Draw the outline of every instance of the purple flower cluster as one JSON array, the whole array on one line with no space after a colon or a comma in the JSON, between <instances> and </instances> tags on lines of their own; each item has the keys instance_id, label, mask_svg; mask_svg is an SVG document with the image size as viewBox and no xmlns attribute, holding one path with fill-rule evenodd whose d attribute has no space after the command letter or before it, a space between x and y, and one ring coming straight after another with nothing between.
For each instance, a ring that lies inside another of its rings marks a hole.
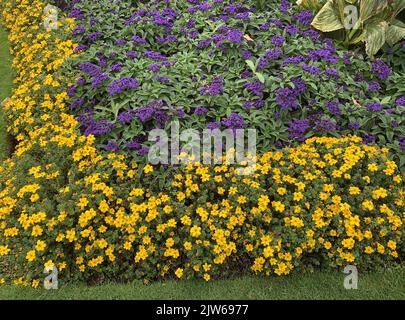
<instances>
[{"instance_id":1,"label":"purple flower cluster","mask_svg":"<svg viewBox=\"0 0 405 320\"><path fill-rule=\"evenodd\" d=\"M122 93L123 92L129 90L137 89L139 86L137 79L129 77L125 77L120 79L112 81L108 86L108 94L111 96Z\"/></svg>"},{"instance_id":2,"label":"purple flower cluster","mask_svg":"<svg viewBox=\"0 0 405 320\"><path fill-rule=\"evenodd\" d=\"M229 129L235 130L236 129L241 129L245 127L246 125L244 118L240 115L234 112L232 112L228 118L223 118L221 122L223 125Z\"/></svg>"},{"instance_id":3,"label":"purple flower cluster","mask_svg":"<svg viewBox=\"0 0 405 320\"><path fill-rule=\"evenodd\" d=\"M213 96L217 96L224 92L223 81L222 77L214 77L214 78L211 84L209 85L204 86L200 91L200 94L205 95Z\"/></svg>"},{"instance_id":4,"label":"purple flower cluster","mask_svg":"<svg viewBox=\"0 0 405 320\"><path fill-rule=\"evenodd\" d=\"M384 80L388 78L391 74L392 70L391 69L384 61L380 60L376 60L373 64L372 66L372 70L377 77L382 80Z\"/></svg>"}]
</instances>

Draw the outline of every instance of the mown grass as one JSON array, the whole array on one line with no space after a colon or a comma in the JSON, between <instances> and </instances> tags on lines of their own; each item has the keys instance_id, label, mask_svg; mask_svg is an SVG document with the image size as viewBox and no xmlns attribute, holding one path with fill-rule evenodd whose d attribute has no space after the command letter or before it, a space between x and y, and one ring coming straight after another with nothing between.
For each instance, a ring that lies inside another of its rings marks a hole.
<instances>
[{"instance_id":1,"label":"mown grass","mask_svg":"<svg viewBox=\"0 0 405 320\"><path fill-rule=\"evenodd\" d=\"M327 300L338 299L343 300L366 299L390 300L395 299L405 300L405 267L372 273L359 274L358 289L346 290L343 285L345 274L336 272L316 272L309 274L296 274L285 277L271 277L267 278L248 276L230 280L221 280L209 282L199 281L175 281L159 282L146 285L139 281L128 284L108 284L97 286L75 285L61 285L58 290L52 290L24 288L9 286L0 287L0 299L32 299L36 300L61 299L65 300L76 299L124 299L149 300L160 299L177 300L200 299L205 300L234 299L240 300L245 299L273 300L286 299L302 299L306 300L317 299Z\"/></svg>"},{"instance_id":2,"label":"mown grass","mask_svg":"<svg viewBox=\"0 0 405 320\"><path fill-rule=\"evenodd\" d=\"M7 33L5 29L0 24L0 103L6 98L10 96L12 87L12 82L11 57L9 51L9 45L7 37ZM7 157L8 145L6 130L5 122L3 117L2 111L0 107L0 161L5 159Z\"/></svg>"}]
</instances>

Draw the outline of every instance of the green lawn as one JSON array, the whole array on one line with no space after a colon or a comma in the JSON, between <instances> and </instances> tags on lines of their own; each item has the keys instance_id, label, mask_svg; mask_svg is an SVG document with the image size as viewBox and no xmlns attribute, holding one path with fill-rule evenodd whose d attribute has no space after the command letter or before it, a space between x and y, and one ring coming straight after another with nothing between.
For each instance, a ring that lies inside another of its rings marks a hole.
<instances>
[{"instance_id":1,"label":"green lawn","mask_svg":"<svg viewBox=\"0 0 405 320\"><path fill-rule=\"evenodd\" d=\"M11 94L12 83L11 58L9 52L9 47L7 38L7 34L4 28L0 24L0 103ZM0 110L0 161L7 157L7 138L5 126L5 123L2 116L1 109Z\"/></svg>"},{"instance_id":2,"label":"green lawn","mask_svg":"<svg viewBox=\"0 0 405 320\"><path fill-rule=\"evenodd\" d=\"M156 283L146 286L138 281L131 284L123 285L112 284L99 286L71 285L63 286L58 290L53 290L22 288L11 286L0 287L0 299L142 299L204 299L326 299L398 299L405 300L405 268L367 274L359 274L358 289L346 290L343 285L344 274L335 272L304 274L297 274L282 278L274 277L266 278L249 276L231 280L225 280L209 282L199 281L170 281L162 283Z\"/></svg>"}]
</instances>

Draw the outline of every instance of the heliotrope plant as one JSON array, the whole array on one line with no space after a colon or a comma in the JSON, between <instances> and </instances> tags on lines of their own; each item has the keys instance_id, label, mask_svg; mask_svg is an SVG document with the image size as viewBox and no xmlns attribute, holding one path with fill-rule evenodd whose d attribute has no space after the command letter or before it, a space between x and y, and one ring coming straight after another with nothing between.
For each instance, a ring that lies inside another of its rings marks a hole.
<instances>
[{"instance_id":1,"label":"heliotrope plant","mask_svg":"<svg viewBox=\"0 0 405 320\"><path fill-rule=\"evenodd\" d=\"M95 134L99 145L109 150L125 152L136 157L144 155L148 150L147 135L152 128L164 128L173 120L178 120L183 128L203 129L208 128L257 128L259 152L300 142L314 135L327 135L338 136L353 134L362 136L365 143L374 142L390 147L403 158L405 132L403 128L405 92L398 84L403 74L399 74L384 60L369 61L361 55L336 48L332 40L323 38L309 27L314 15L308 10L300 11L287 0L273 1L278 5L268 6L268 11L263 11L257 1L190 0L133 2L128 0L114 1L99 1L75 0L69 15L77 20L73 35L79 45L76 50L80 55L70 61L68 67L77 71L77 82L68 88L72 111L78 118L86 135Z\"/></svg>"}]
</instances>

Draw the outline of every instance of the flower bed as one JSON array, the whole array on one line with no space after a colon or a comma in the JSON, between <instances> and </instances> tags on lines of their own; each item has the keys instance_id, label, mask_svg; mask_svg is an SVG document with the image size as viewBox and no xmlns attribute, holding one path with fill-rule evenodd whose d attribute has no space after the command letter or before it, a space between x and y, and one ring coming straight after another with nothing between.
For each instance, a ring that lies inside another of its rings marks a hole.
<instances>
[{"instance_id":1,"label":"flower bed","mask_svg":"<svg viewBox=\"0 0 405 320\"><path fill-rule=\"evenodd\" d=\"M19 142L13 157L5 162L0 169L0 262L5 280L38 287L44 268L58 267L60 280L78 279L90 281L198 277L208 280L238 273L256 273L285 275L296 269L301 270L317 266L333 267L351 264L369 268L399 260L403 254L404 199L403 178L388 149L361 143L360 137L312 138L299 146L265 153L258 158L257 173L249 176L236 176L233 167L225 165L211 167L196 165L174 168L172 181L164 181L161 171L149 165L139 164L125 155L97 149L94 135L82 135L79 124L70 113L66 90L77 77L75 72L68 73L62 65L66 59L83 59L74 55L76 45L70 38L70 32L76 28L72 19L61 18L59 31L45 32L41 27L45 2L37 0L13 0L4 4L2 14L9 31L17 79L12 98L5 108L10 133L14 134Z\"/></svg>"}]
</instances>

